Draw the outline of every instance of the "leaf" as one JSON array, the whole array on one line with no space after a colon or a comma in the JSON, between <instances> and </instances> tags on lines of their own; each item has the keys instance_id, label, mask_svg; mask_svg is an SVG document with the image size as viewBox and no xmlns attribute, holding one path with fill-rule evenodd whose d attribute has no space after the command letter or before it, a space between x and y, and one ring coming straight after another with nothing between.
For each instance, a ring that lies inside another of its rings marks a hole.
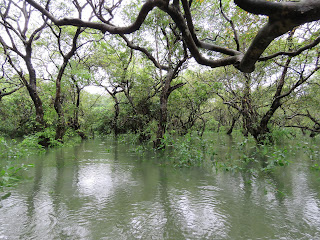
<instances>
[{"instance_id":1,"label":"leaf","mask_svg":"<svg viewBox=\"0 0 320 240\"><path fill-rule=\"evenodd\" d=\"M11 192L8 193L0 197L0 200L3 200L11 196Z\"/></svg>"}]
</instances>

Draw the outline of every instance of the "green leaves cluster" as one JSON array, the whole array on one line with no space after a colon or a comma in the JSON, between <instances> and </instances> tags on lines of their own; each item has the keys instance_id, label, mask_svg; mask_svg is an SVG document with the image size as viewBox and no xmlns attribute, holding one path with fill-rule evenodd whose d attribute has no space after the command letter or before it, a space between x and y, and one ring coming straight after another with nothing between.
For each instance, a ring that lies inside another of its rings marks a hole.
<instances>
[{"instance_id":1,"label":"green leaves cluster","mask_svg":"<svg viewBox=\"0 0 320 240\"><path fill-rule=\"evenodd\" d=\"M21 159L25 157L30 153L30 149L25 148L22 144L17 143L16 141L12 140L7 141L4 137L0 137L0 193L3 188L9 186L13 184L21 179L21 174L20 176L21 171L33 166L34 165L26 165L21 163Z\"/></svg>"}]
</instances>

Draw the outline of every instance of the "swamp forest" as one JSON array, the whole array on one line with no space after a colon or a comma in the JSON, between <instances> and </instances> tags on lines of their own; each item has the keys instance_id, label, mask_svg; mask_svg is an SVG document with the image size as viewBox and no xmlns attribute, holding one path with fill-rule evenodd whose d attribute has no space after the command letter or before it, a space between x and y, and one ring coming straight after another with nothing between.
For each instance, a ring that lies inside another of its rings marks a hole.
<instances>
[{"instance_id":1,"label":"swamp forest","mask_svg":"<svg viewBox=\"0 0 320 240\"><path fill-rule=\"evenodd\" d=\"M320 239L320 1L315 0L65 0L0 0L0 239L251 239Z\"/></svg>"}]
</instances>

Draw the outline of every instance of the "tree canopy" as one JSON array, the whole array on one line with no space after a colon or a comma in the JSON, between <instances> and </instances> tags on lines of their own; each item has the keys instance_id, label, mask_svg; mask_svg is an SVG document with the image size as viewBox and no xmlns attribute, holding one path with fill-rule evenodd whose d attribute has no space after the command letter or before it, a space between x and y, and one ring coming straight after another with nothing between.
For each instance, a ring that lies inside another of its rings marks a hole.
<instances>
[{"instance_id":1,"label":"tree canopy","mask_svg":"<svg viewBox=\"0 0 320 240\"><path fill-rule=\"evenodd\" d=\"M43 5L34 0L25 0L30 4L37 9L57 26L72 25L72 26L93 28L102 31L103 33L118 34L129 34L138 31L145 21L148 15L156 8L157 8L169 15L175 25L179 30L182 38L192 56L199 64L214 67L233 65L243 72L247 73L252 72L257 61L264 61L280 55L294 55L312 47L319 43L320 38L312 39L313 33L310 37L310 42L295 51L286 52L277 50L272 55L262 56L270 44L278 37L286 33L303 24L319 20L320 18L320 2L316 0L307 0L283 2L262 0L233 0L237 7L233 5L231 1L227 1L232 12L238 7L246 11L251 15L266 16L267 20L262 25L253 38L249 46L245 49L226 47L202 40L197 32L199 29L195 28L195 17L193 13L194 8L198 8L200 3L201 13L204 17L211 14L208 10L207 5L212 5L212 1L174 0L148 0L144 2L138 1L140 8L136 18L128 26L122 27L118 26L112 21L116 16L116 11L124 1L101 1L97 2L90 0L82 2L76 0L72 1L75 8L78 12L82 12L86 7L90 8L91 12L90 18L86 20L79 15L81 17L66 16L62 18L54 14L50 9L50 0ZM235 41L238 42L241 34L234 26L235 22L224 14L222 15L230 24L232 28ZM223 54L214 59L208 57L202 53L202 49L216 53ZM222 5L222 0L220 0L220 5ZM319 35L318 32L314 35Z\"/></svg>"}]
</instances>

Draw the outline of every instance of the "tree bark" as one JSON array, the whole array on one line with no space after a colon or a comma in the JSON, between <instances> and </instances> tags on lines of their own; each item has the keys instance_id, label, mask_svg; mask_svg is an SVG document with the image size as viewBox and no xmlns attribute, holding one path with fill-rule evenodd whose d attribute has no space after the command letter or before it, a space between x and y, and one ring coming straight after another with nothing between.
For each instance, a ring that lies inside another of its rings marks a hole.
<instances>
[{"instance_id":1,"label":"tree bark","mask_svg":"<svg viewBox=\"0 0 320 240\"><path fill-rule=\"evenodd\" d=\"M80 35L82 31L80 27L78 27L73 37L70 51L66 54L63 53L63 51L61 47L61 29L59 29L59 33L57 34L56 34L53 29L52 31L56 36L58 41L59 51L63 58L63 62L59 70L56 80L56 93L55 98L54 107L58 116L58 121L56 129L56 134L55 139L62 142L62 140L66 130L66 126L65 119L63 111L62 103L63 101L61 91L61 86L62 78L64 74L66 68L69 61L75 53L77 49L77 42Z\"/></svg>"},{"instance_id":2,"label":"tree bark","mask_svg":"<svg viewBox=\"0 0 320 240\"><path fill-rule=\"evenodd\" d=\"M169 70L168 70L167 74L163 83L163 87L161 88L160 101L160 110L158 123L158 127L156 135L156 138L154 142L154 148L158 149L165 148L165 146L162 142L162 141L167 129L167 125L168 117L167 118L168 110L168 100L171 93L175 90L184 85L183 83L177 84L171 87L171 83L175 76L176 72L177 69L171 69Z\"/></svg>"},{"instance_id":3,"label":"tree bark","mask_svg":"<svg viewBox=\"0 0 320 240\"><path fill-rule=\"evenodd\" d=\"M230 127L228 131L227 130L227 135L231 135L233 131L235 124L239 118L239 116L235 117L233 117L232 120L231 126Z\"/></svg>"},{"instance_id":4,"label":"tree bark","mask_svg":"<svg viewBox=\"0 0 320 240\"><path fill-rule=\"evenodd\" d=\"M172 70L167 72L168 73L165 79L163 89L162 87L160 98L160 110L158 123L158 127L156 135L156 138L154 142L154 148L159 149L166 147L162 144L162 142L163 138L166 131L167 125L167 115L168 99L170 95L169 88L170 90L170 84L172 80L173 76L173 74Z\"/></svg>"},{"instance_id":5,"label":"tree bark","mask_svg":"<svg viewBox=\"0 0 320 240\"><path fill-rule=\"evenodd\" d=\"M32 52L31 43L29 43L26 48L26 55L24 59L28 70L29 76L29 82L26 80L24 76L21 76L23 81L26 86L30 96L34 104L36 112L36 120L38 124L38 126L36 126L36 131L40 131L45 128L44 116L43 105L41 100L37 91L37 81L36 72L32 64L31 60L31 56Z\"/></svg>"}]
</instances>

